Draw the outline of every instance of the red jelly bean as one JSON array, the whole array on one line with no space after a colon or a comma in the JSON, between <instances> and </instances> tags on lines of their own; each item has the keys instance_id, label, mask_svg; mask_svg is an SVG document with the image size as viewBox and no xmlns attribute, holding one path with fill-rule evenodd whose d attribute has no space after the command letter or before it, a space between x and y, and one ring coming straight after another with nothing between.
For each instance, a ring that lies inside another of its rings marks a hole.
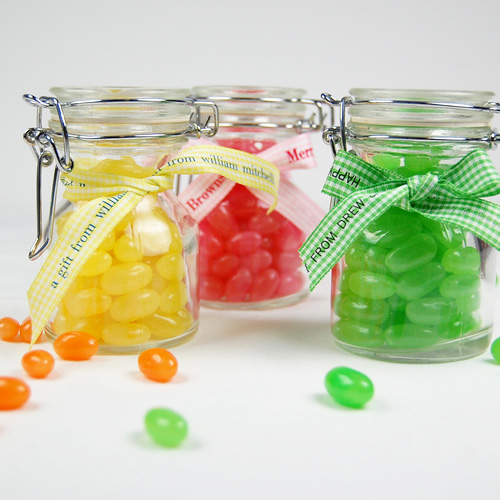
<instances>
[{"instance_id":1,"label":"red jelly bean","mask_svg":"<svg viewBox=\"0 0 500 500\"><path fill-rule=\"evenodd\" d=\"M0 339L7 341L14 341L18 334L20 329L20 325L18 321L13 318L9 317L5 317L0 319Z\"/></svg>"},{"instance_id":2,"label":"red jelly bean","mask_svg":"<svg viewBox=\"0 0 500 500\"><path fill-rule=\"evenodd\" d=\"M222 281L209 275L203 276L200 280L200 297L204 300L215 301L220 300L224 292L224 285Z\"/></svg>"},{"instance_id":3,"label":"red jelly bean","mask_svg":"<svg viewBox=\"0 0 500 500\"><path fill-rule=\"evenodd\" d=\"M272 255L268 250L259 249L252 254L242 257L242 262L243 266L249 269L253 273L258 273L271 266L273 259Z\"/></svg>"},{"instance_id":4,"label":"red jelly bean","mask_svg":"<svg viewBox=\"0 0 500 500\"><path fill-rule=\"evenodd\" d=\"M300 271L296 271L289 274L282 274L280 277L280 282L276 291L275 296L278 297L291 295L297 293L303 289L304 283L304 276Z\"/></svg>"},{"instance_id":5,"label":"red jelly bean","mask_svg":"<svg viewBox=\"0 0 500 500\"><path fill-rule=\"evenodd\" d=\"M227 243L227 249L232 253L240 255L245 255L250 254L254 252L259 248L262 243L262 236L258 233L251 231L245 231L234 235Z\"/></svg>"},{"instance_id":6,"label":"red jelly bean","mask_svg":"<svg viewBox=\"0 0 500 500\"><path fill-rule=\"evenodd\" d=\"M260 211L250 218L248 225L248 230L257 232L262 235L273 234L279 231L285 221L278 213L274 212L268 215L265 210L261 209Z\"/></svg>"},{"instance_id":7,"label":"red jelly bean","mask_svg":"<svg viewBox=\"0 0 500 500\"><path fill-rule=\"evenodd\" d=\"M244 268L240 268L236 273L227 280L225 288L225 294L227 301L232 302L240 302L244 301L252 285L252 274L248 269Z\"/></svg>"},{"instance_id":8,"label":"red jelly bean","mask_svg":"<svg viewBox=\"0 0 500 500\"><path fill-rule=\"evenodd\" d=\"M241 220L246 221L256 213L258 202L257 198L247 189L243 186L236 184L227 197L226 200L228 202L230 211L238 220L241 225Z\"/></svg>"},{"instance_id":9,"label":"red jelly bean","mask_svg":"<svg viewBox=\"0 0 500 500\"><path fill-rule=\"evenodd\" d=\"M39 349L40 350L32 350L24 354L21 361L22 366L27 373L29 375L34 378L44 378L48 376L54 368L55 362L54 357L47 351Z\"/></svg>"},{"instance_id":10,"label":"red jelly bean","mask_svg":"<svg viewBox=\"0 0 500 500\"><path fill-rule=\"evenodd\" d=\"M271 268L263 271L256 276L249 293L249 301L260 301L270 299L274 294L279 284L280 280L278 272Z\"/></svg>"},{"instance_id":11,"label":"red jelly bean","mask_svg":"<svg viewBox=\"0 0 500 500\"><path fill-rule=\"evenodd\" d=\"M283 227L280 233L279 237L276 242L279 250L286 251L290 252L298 250L304 241L305 235L296 226L291 223L287 222Z\"/></svg>"},{"instance_id":12,"label":"red jelly bean","mask_svg":"<svg viewBox=\"0 0 500 500\"><path fill-rule=\"evenodd\" d=\"M213 210L206 218L206 220L216 235L226 239L231 237L239 231L238 223L235 217L231 213L225 204L221 204Z\"/></svg>"},{"instance_id":13,"label":"red jelly bean","mask_svg":"<svg viewBox=\"0 0 500 500\"><path fill-rule=\"evenodd\" d=\"M235 272L239 266L240 262L240 258L235 255L231 254L225 254L215 259L214 259L211 265L211 269L212 275L218 278L223 279L227 278Z\"/></svg>"},{"instance_id":14,"label":"red jelly bean","mask_svg":"<svg viewBox=\"0 0 500 500\"><path fill-rule=\"evenodd\" d=\"M17 378L11 377L0 377L0 410L9 410L18 409L26 403L30 396L31 392L29 386L23 381Z\"/></svg>"},{"instance_id":15,"label":"red jelly bean","mask_svg":"<svg viewBox=\"0 0 500 500\"><path fill-rule=\"evenodd\" d=\"M275 264L277 268L280 272L289 272L294 270L300 267L302 263L301 259L298 253L284 252L275 256Z\"/></svg>"},{"instance_id":16,"label":"red jelly bean","mask_svg":"<svg viewBox=\"0 0 500 500\"><path fill-rule=\"evenodd\" d=\"M206 223L202 223L200 226L200 245L202 252L210 256L216 256L222 254L224 249L224 245L223 241L219 238L211 231Z\"/></svg>"}]
</instances>

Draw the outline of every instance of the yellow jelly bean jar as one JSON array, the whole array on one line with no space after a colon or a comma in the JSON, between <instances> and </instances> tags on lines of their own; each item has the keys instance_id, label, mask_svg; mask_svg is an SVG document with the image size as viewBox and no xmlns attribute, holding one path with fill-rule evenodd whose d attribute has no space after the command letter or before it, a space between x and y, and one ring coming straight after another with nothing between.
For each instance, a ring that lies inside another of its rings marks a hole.
<instances>
[{"instance_id":1,"label":"yellow jelly bean jar","mask_svg":"<svg viewBox=\"0 0 500 500\"><path fill-rule=\"evenodd\" d=\"M53 97L24 96L25 100L37 109L37 126L25 132L25 139L33 148L38 164L38 235L29 257L35 259L48 249L41 272L30 289L31 299L41 313L54 310L45 327L46 335L52 340L66 331L86 331L98 339L101 353L131 353L157 346L170 347L189 340L197 331L199 311L198 284L198 231L196 222L185 210L174 194L175 175L157 175L162 166L174 159L192 136L214 135L217 125L217 110L213 104L184 98L190 93L185 89L92 88L52 88ZM42 222L41 178L43 169L51 164L55 166L48 224ZM59 180L63 183L65 200L56 200L56 191ZM48 126L42 125L43 110L49 110Z\"/></svg>"},{"instance_id":2,"label":"yellow jelly bean jar","mask_svg":"<svg viewBox=\"0 0 500 500\"><path fill-rule=\"evenodd\" d=\"M420 363L453 361L478 355L487 349L492 335L495 304L496 250L498 246L498 205L482 199L498 194L499 178L485 151L492 149L499 136L491 128L492 115L500 110L500 105L491 101L491 92L474 92L415 90L351 89L350 96L337 100L327 93L322 98L339 111L339 126L326 130L324 137L332 148L335 160L324 189L333 198L328 236L318 244L313 260L318 260L348 241L346 249L332 273L332 330L337 343L345 349L360 355L391 361Z\"/></svg>"}]
</instances>

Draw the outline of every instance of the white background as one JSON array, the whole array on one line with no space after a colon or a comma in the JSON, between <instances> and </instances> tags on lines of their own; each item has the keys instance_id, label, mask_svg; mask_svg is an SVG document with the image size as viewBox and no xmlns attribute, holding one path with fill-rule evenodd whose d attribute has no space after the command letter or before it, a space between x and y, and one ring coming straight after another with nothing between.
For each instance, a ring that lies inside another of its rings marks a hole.
<instances>
[{"instance_id":1,"label":"white background","mask_svg":"<svg viewBox=\"0 0 500 500\"><path fill-rule=\"evenodd\" d=\"M0 499L99 499L115 498L230 499L415 498L441 499L498 498L500 387L500 369L488 353L471 360L440 365L399 365L368 360L341 351L334 343L329 330L328 283L323 283L306 302L291 308L260 313L226 313L202 310L200 331L194 341L173 350L181 367L175 380L165 385L144 380L137 369L135 356L113 357L99 356L86 363L57 362L56 370L47 380L31 381L32 397L23 410L0 413ZM0 143L2 147L0 214L0 316L23 318L28 314L25 292L39 265L26 258L35 233L34 204L35 168L33 156L22 140L23 131L34 124L34 110L22 102L21 94L47 95L51 86L94 85L181 87L208 84L245 84L303 87L311 98L327 91L340 98L352 87L432 88L493 91L500 100L498 1L303 1L143 1L27 2L4 2L0 11L1 95ZM322 383L326 371L342 364L368 373L376 386L376 395L362 412L342 408L327 399ZM142 421L147 409L165 405L185 415L191 430L185 445L175 451L156 448L144 434ZM329 200L319 193L331 160L328 147L316 136L316 153L321 165L315 172L299 172L297 179L303 189L326 209ZM20 364L25 344L0 344L0 375L24 376ZM491 156L499 164L498 151Z\"/></svg>"}]
</instances>

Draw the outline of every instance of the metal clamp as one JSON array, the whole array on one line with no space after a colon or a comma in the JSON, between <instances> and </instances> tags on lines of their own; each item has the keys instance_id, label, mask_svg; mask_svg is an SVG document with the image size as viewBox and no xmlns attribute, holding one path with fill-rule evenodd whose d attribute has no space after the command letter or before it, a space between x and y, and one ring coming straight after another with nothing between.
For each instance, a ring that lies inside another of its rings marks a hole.
<instances>
[{"instance_id":1,"label":"metal clamp","mask_svg":"<svg viewBox=\"0 0 500 500\"><path fill-rule=\"evenodd\" d=\"M219 126L219 114L217 106L213 102L191 98L184 100L173 100L158 98L117 99L98 99L74 101L63 103L54 97L37 97L31 94L24 94L23 99L37 109L36 126L27 130L24 134L24 140L31 146L37 161L36 205L37 213L37 235L28 255L30 260L34 260L40 257L49 246L52 240L56 206L57 189L61 172L68 173L74 168L70 153L70 140L91 141L110 141L114 140L167 138L176 136L211 137L215 135ZM112 136L88 135L79 135L69 133L63 109L78 106L109 104L112 103L175 103L188 105L192 109L190 118L185 130L175 133L158 133ZM47 225L43 228L42 185L42 169L51 165L55 162ZM62 131L58 132L43 126L42 115L43 109L55 108ZM62 139L64 155L60 154L55 142L56 137Z\"/></svg>"},{"instance_id":2,"label":"metal clamp","mask_svg":"<svg viewBox=\"0 0 500 500\"><path fill-rule=\"evenodd\" d=\"M432 136L420 137L384 135L380 134L376 135L367 135L355 134L347 128L346 119L346 108L354 105L389 104L437 107L452 109L460 109L472 111L500 113L500 103L494 102L489 102L483 106L471 105L460 103L450 103L434 101L425 101L382 99L360 100L356 101L350 95L339 100L326 93L321 95L323 101L333 108L339 108L340 120L339 126L327 128L323 131L323 140L331 146L333 156L336 156L336 146L340 146L342 150L347 150L347 143L349 139L361 140L368 139L378 139L400 141L429 142L453 142L480 143L486 143L494 147L498 143L500 143L500 135L494 129L487 136L471 138L459 137L432 137Z\"/></svg>"}]
</instances>

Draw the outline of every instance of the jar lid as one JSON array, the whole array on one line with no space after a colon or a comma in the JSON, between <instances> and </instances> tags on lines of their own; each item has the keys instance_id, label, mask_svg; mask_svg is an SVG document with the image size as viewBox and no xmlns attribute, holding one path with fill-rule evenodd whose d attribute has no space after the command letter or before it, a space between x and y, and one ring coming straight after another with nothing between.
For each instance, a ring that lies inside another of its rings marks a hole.
<instances>
[{"instance_id":1,"label":"jar lid","mask_svg":"<svg viewBox=\"0 0 500 500\"><path fill-rule=\"evenodd\" d=\"M68 131L70 136L87 137L118 137L142 134L181 134L187 130L189 126L192 109L184 100L189 93L188 89L165 89L133 87L55 87L50 90L61 103ZM51 106L50 113L49 127L57 132L61 131L60 119L56 108Z\"/></svg>"}]
</instances>

